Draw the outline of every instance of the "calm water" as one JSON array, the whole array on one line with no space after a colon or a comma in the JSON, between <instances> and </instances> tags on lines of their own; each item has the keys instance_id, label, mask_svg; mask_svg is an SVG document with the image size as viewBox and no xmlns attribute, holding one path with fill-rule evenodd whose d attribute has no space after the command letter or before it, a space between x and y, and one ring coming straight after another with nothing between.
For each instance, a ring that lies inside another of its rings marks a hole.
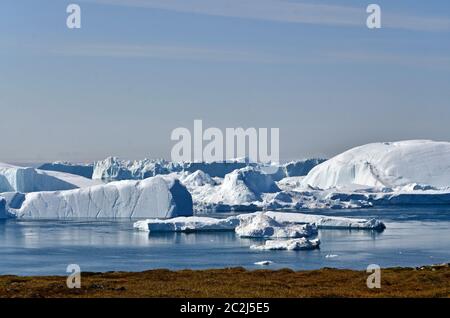
<instances>
[{"instance_id":1,"label":"calm water","mask_svg":"<svg viewBox=\"0 0 450 318\"><path fill-rule=\"evenodd\" d=\"M263 260L272 260L274 264L263 268L275 268L312 269L327 267L362 269L373 263L383 267L392 266L414 266L446 262L450 262L450 208L428 208L374 209L355 211L317 211L313 213L341 216L358 217L377 217L385 222L387 228L384 232L336 230L322 230L318 233L322 243L320 250L308 251L260 251L250 250L248 246L262 242L257 240L237 238L232 232L180 234L150 234L133 230L133 221L98 220L48 221L34 221L12 220L0 221L0 274L16 274L20 275L49 274L64 275L68 264L79 264L83 271L138 271L156 268L183 269L215 268L241 266L251 269L258 268L254 263Z\"/></svg>"}]
</instances>

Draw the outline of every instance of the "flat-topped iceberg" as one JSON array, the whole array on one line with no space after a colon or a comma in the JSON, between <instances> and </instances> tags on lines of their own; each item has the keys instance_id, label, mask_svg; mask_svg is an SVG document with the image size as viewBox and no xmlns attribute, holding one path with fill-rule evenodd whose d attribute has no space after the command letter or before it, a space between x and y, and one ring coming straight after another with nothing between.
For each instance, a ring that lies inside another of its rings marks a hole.
<instances>
[{"instance_id":1,"label":"flat-topped iceberg","mask_svg":"<svg viewBox=\"0 0 450 318\"><path fill-rule=\"evenodd\" d=\"M154 177L139 181L121 181L78 189L62 191L35 192L11 196L8 210L11 215L18 218L44 218L48 219L61 218L137 218L154 217L167 218L179 216L189 216L193 214L191 196L185 187L176 179L158 177Z\"/></svg>"},{"instance_id":2,"label":"flat-topped iceberg","mask_svg":"<svg viewBox=\"0 0 450 318\"><path fill-rule=\"evenodd\" d=\"M265 244L261 245L254 245L250 246L251 249L264 250L311 250L319 248L320 244L320 240L318 239L310 240L306 238L296 238L298 239L282 240L269 240L265 241Z\"/></svg>"},{"instance_id":3,"label":"flat-topped iceberg","mask_svg":"<svg viewBox=\"0 0 450 318\"><path fill-rule=\"evenodd\" d=\"M5 192L31 192L46 191L69 190L94 185L100 182L79 176L66 173L51 171L45 171L37 169L25 167L20 167L3 163L0 163L0 193Z\"/></svg>"},{"instance_id":4,"label":"flat-topped iceberg","mask_svg":"<svg viewBox=\"0 0 450 318\"><path fill-rule=\"evenodd\" d=\"M155 232L189 232L212 231L233 231L239 223L239 219L235 217L232 217L224 219L220 219L205 217L192 216L190 217L178 217L171 219L164 220L160 219L153 219L138 221L134 223L134 228L142 231Z\"/></svg>"},{"instance_id":5,"label":"flat-topped iceberg","mask_svg":"<svg viewBox=\"0 0 450 318\"><path fill-rule=\"evenodd\" d=\"M385 224L381 221L377 219L365 219L341 217L327 216L302 213L298 213L267 211L266 215L281 223L290 223L303 224L307 223L314 224L320 229L349 229L374 230L381 231L386 228Z\"/></svg>"},{"instance_id":6,"label":"flat-topped iceberg","mask_svg":"<svg viewBox=\"0 0 450 318\"><path fill-rule=\"evenodd\" d=\"M308 237L317 233L317 228L315 225L307 224L303 224L281 223L276 221L276 220L265 213L259 213L251 217L241 217L239 224L235 229L236 234L241 237L256 238L293 238Z\"/></svg>"},{"instance_id":7,"label":"flat-topped iceberg","mask_svg":"<svg viewBox=\"0 0 450 318\"><path fill-rule=\"evenodd\" d=\"M267 229L271 226L284 234L298 232L314 234L316 232L315 227L323 229L349 229L372 230L382 230L386 227L381 221L374 219L370 220L364 219L325 216L300 213L280 212L268 211L270 212L258 212L242 214L225 218L201 217L196 216L188 217L180 217L169 219L150 219L138 221L134 223L134 227L139 230L154 232L173 232L196 231L212 231L216 230L221 231L226 230L233 231L242 224L240 231L250 233L259 234L259 237L268 237L260 233L269 233ZM304 227L296 227L297 225L313 224L316 226ZM285 226L285 230L281 229ZM258 235L250 235L254 237Z\"/></svg>"}]
</instances>

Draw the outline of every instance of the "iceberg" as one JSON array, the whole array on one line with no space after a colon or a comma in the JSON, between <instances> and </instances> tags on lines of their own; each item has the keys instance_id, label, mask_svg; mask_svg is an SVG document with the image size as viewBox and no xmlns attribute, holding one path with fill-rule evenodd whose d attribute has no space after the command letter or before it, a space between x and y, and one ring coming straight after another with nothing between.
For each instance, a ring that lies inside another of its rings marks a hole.
<instances>
[{"instance_id":1,"label":"iceberg","mask_svg":"<svg viewBox=\"0 0 450 318\"><path fill-rule=\"evenodd\" d=\"M258 232L263 233L269 223L275 226L278 230L284 226L289 229L285 233L293 233L297 230L301 233L316 233L315 227L322 229L347 229L370 230L383 230L385 227L384 223L375 219L368 220L364 219L337 217L333 217L292 212L281 212L269 211L267 212L258 212L242 214L225 218L201 217L197 216L179 217L168 219L151 219L141 220L134 223L134 227L138 230L154 232L164 232L207 231L233 231L242 224L241 231L246 227ZM309 225L312 224L316 225L303 228L295 225ZM265 218L270 218L269 222L260 222Z\"/></svg>"},{"instance_id":2,"label":"iceberg","mask_svg":"<svg viewBox=\"0 0 450 318\"><path fill-rule=\"evenodd\" d=\"M173 168L176 166L162 159L152 160L148 159L132 161L121 160L116 157L109 157L104 160L100 161L94 163L92 179L113 180L138 180L162 174L168 174L177 170L182 170Z\"/></svg>"},{"instance_id":3,"label":"iceberg","mask_svg":"<svg viewBox=\"0 0 450 318\"><path fill-rule=\"evenodd\" d=\"M273 263L273 261L266 260L264 261L255 262L254 265L265 266L272 265Z\"/></svg>"},{"instance_id":4,"label":"iceberg","mask_svg":"<svg viewBox=\"0 0 450 318\"><path fill-rule=\"evenodd\" d=\"M190 217L179 217L165 220L161 219L151 219L138 221L134 223L134 228L138 230L150 232L189 232L212 231L233 231L239 223L239 219L235 217L232 217L224 219L220 219L205 217L192 216Z\"/></svg>"},{"instance_id":5,"label":"iceberg","mask_svg":"<svg viewBox=\"0 0 450 318\"><path fill-rule=\"evenodd\" d=\"M337 188L344 189L350 187L359 186L389 188L404 187L409 184L418 184L432 187L438 189L448 189L450 185L450 143L425 140L411 140L396 142L374 143L354 148L347 151L314 167L303 180L303 184L314 188L325 189Z\"/></svg>"},{"instance_id":6,"label":"iceberg","mask_svg":"<svg viewBox=\"0 0 450 318\"><path fill-rule=\"evenodd\" d=\"M285 223L283 224L278 222L273 218L272 218L265 213L259 213L251 217L245 218L241 218L239 225L235 229L236 234L241 237L254 238L293 238L308 237L317 234L317 227L310 224L302 224L304 225Z\"/></svg>"},{"instance_id":7,"label":"iceberg","mask_svg":"<svg viewBox=\"0 0 450 318\"><path fill-rule=\"evenodd\" d=\"M251 249L264 250L310 250L319 248L320 244L320 240L318 239L310 240L306 238L296 238L298 239L282 240L269 240L265 241L265 244L261 245L254 245L250 246Z\"/></svg>"},{"instance_id":8,"label":"iceberg","mask_svg":"<svg viewBox=\"0 0 450 318\"><path fill-rule=\"evenodd\" d=\"M45 163L39 166L38 169L43 170L61 172L77 175L90 179L92 179L93 172L94 166L93 164L75 164L67 162L62 162L58 161L58 162L49 163Z\"/></svg>"},{"instance_id":9,"label":"iceberg","mask_svg":"<svg viewBox=\"0 0 450 318\"><path fill-rule=\"evenodd\" d=\"M47 171L26 167L20 167L4 163L0 163L0 193L5 192L22 192L26 193L31 192L46 191L69 190L98 184L99 182L79 176L66 173L51 171Z\"/></svg>"},{"instance_id":10,"label":"iceberg","mask_svg":"<svg viewBox=\"0 0 450 318\"><path fill-rule=\"evenodd\" d=\"M316 166L326 161L326 159L316 158L310 158L312 159L308 159L292 161L282 166L284 171L285 171L285 177L296 177L305 176Z\"/></svg>"},{"instance_id":11,"label":"iceberg","mask_svg":"<svg viewBox=\"0 0 450 318\"><path fill-rule=\"evenodd\" d=\"M366 219L352 218L328 216L294 212L281 212L269 211L265 214L280 223L308 224L315 224L320 229L344 229L367 230L372 230L381 231L386 228L385 224L381 221L377 219Z\"/></svg>"},{"instance_id":12,"label":"iceberg","mask_svg":"<svg viewBox=\"0 0 450 318\"><path fill-rule=\"evenodd\" d=\"M250 167L261 169L270 168L270 171L274 171L272 178L276 181L280 180L286 177L300 176L304 176L315 166L323 162L325 159L309 159L294 161L284 164L270 164L270 167L266 164L250 162L246 159L238 159L220 162L171 162L160 159L153 160L149 159L131 161L121 160L116 157L109 157L104 160L93 163L93 171L91 175L93 179L114 180L135 180L157 175L184 172L189 174L201 171L211 177L216 177L223 178L234 171ZM64 163L55 163L53 164L45 164L43 167L47 170L54 170L68 172L76 174L82 173L80 169L84 166ZM87 168L84 173L88 174Z\"/></svg>"},{"instance_id":13,"label":"iceberg","mask_svg":"<svg viewBox=\"0 0 450 318\"><path fill-rule=\"evenodd\" d=\"M61 191L34 192L23 194L18 193L10 195L8 210L11 215L17 218L45 219L84 218L132 218L155 217L166 218L180 216L191 216L193 213L191 196L185 187L176 179L155 177L137 181L120 181L78 189Z\"/></svg>"}]
</instances>

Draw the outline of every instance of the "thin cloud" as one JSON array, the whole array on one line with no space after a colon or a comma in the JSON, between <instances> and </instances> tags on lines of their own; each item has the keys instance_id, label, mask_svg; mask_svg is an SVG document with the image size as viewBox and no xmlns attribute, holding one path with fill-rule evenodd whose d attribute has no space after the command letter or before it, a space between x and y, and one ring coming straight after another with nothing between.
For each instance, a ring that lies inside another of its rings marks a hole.
<instances>
[{"instance_id":1,"label":"thin cloud","mask_svg":"<svg viewBox=\"0 0 450 318\"><path fill-rule=\"evenodd\" d=\"M211 62L234 62L257 63L286 63L293 62L276 56L266 55L256 52L249 52L237 50L209 48L205 47L172 46L162 45L158 45L120 44L96 43L94 44L71 44L49 48L47 47L49 53L56 55L87 57L135 58L150 58L157 59L180 60Z\"/></svg>"},{"instance_id":2,"label":"thin cloud","mask_svg":"<svg viewBox=\"0 0 450 318\"><path fill-rule=\"evenodd\" d=\"M264 20L277 22L310 24L338 26L365 27L367 14L364 7L355 7L335 5L302 3L285 0L82 0L85 2L108 5L159 9L199 14L228 17L242 18ZM382 19L384 28L390 28L420 31L450 31L450 19L446 18L424 17L386 12L382 12Z\"/></svg>"}]
</instances>

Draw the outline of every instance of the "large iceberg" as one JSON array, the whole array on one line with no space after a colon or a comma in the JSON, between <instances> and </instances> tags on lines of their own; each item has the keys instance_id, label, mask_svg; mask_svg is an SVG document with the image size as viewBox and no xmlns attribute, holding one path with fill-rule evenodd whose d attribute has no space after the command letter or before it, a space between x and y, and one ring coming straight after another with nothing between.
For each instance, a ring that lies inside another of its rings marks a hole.
<instances>
[{"instance_id":1,"label":"large iceberg","mask_svg":"<svg viewBox=\"0 0 450 318\"><path fill-rule=\"evenodd\" d=\"M154 217L167 218L181 216L191 216L193 213L191 196L185 187L176 179L170 178L155 177L137 181L120 181L78 189L62 191L53 191L9 194L8 210L13 217L22 218L45 218L49 219L60 218L137 218Z\"/></svg>"},{"instance_id":2,"label":"large iceberg","mask_svg":"<svg viewBox=\"0 0 450 318\"><path fill-rule=\"evenodd\" d=\"M66 173L51 171L47 171L26 167L20 167L4 163L0 163L0 193L5 192L22 192L53 191L74 189L94 185L100 182L79 176Z\"/></svg>"},{"instance_id":3,"label":"large iceberg","mask_svg":"<svg viewBox=\"0 0 450 318\"><path fill-rule=\"evenodd\" d=\"M424 140L412 140L407 141L378 143L374 143L354 148L324 162L312 169L304 179L303 184L315 188L323 189L338 188L353 188L357 186L388 188L404 187L410 184L416 184L428 186L435 188L450 188L450 143Z\"/></svg>"},{"instance_id":4,"label":"large iceberg","mask_svg":"<svg viewBox=\"0 0 450 318\"><path fill-rule=\"evenodd\" d=\"M38 169L43 170L62 172L80 176L91 179L93 174L94 166L93 164L76 164L68 162L62 162L58 161L58 162L49 163L45 163L39 166Z\"/></svg>"}]
</instances>

